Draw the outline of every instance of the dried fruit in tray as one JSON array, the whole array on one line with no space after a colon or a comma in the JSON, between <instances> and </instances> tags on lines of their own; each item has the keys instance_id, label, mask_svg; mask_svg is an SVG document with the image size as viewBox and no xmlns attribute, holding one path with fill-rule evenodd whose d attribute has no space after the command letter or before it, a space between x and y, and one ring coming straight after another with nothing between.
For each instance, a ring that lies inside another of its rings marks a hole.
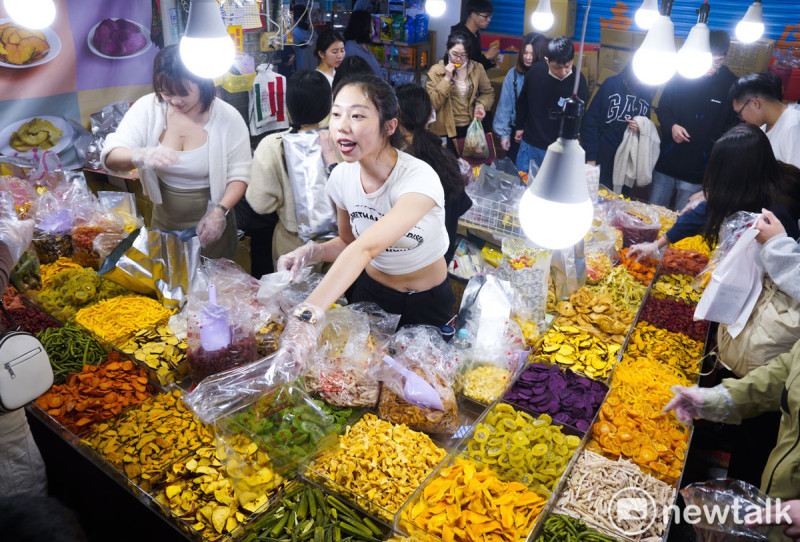
<instances>
[{"instance_id":1,"label":"dried fruit in tray","mask_svg":"<svg viewBox=\"0 0 800 542\"><path fill-rule=\"evenodd\" d=\"M463 394L467 397L484 404L488 404L499 398L509 385L511 380L511 372L505 368L490 364L483 364L467 369L464 376L464 385Z\"/></svg>"},{"instance_id":2,"label":"dried fruit in tray","mask_svg":"<svg viewBox=\"0 0 800 542\"><path fill-rule=\"evenodd\" d=\"M709 257L694 250L680 250L669 246L666 250L661 262L661 274L682 274L689 275L693 277L697 276L709 263Z\"/></svg>"},{"instance_id":3,"label":"dried fruit in tray","mask_svg":"<svg viewBox=\"0 0 800 542\"><path fill-rule=\"evenodd\" d=\"M9 285L3 293L3 304L15 323L23 331L34 334L38 333L48 328L61 326L54 320L46 313L36 308L30 307L24 304L22 297L13 286ZM6 318L5 313L0 312L0 319L4 330L12 327Z\"/></svg>"},{"instance_id":4,"label":"dried fruit in tray","mask_svg":"<svg viewBox=\"0 0 800 542\"><path fill-rule=\"evenodd\" d=\"M332 495L325 495L321 489L302 482L289 484L285 495L251 526L248 527L249 535L243 539L247 542L265 539L276 541L306 540L315 536L314 540L334 540L349 539L355 541L374 542L383 538L384 534L376 523L368 517Z\"/></svg>"},{"instance_id":5,"label":"dried fruit in tray","mask_svg":"<svg viewBox=\"0 0 800 542\"><path fill-rule=\"evenodd\" d=\"M104 300L94 305L80 310L75 317L75 321L105 341L115 344L142 329L148 329L165 322L173 312L161 305L158 301L143 296L131 295Z\"/></svg>"},{"instance_id":6,"label":"dried fruit in tray","mask_svg":"<svg viewBox=\"0 0 800 542\"><path fill-rule=\"evenodd\" d=\"M35 400L36 404L72 433L78 436L88 433L96 423L110 419L121 413L123 409L142 402L153 395L153 388L149 383L144 369L137 366L130 360L120 360L119 353L111 351L108 356L108 360L100 366L84 365L82 372L69 374L64 384L54 385L44 394Z\"/></svg>"},{"instance_id":7,"label":"dried fruit in tray","mask_svg":"<svg viewBox=\"0 0 800 542\"><path fill-rule=\"evenodd\" d=\"M467 444L466 454L480 462L491 465L524 483L540 485L552 491L563 474L581 441L579 436L563 433L563 426L552 424L552 418L545 413L535 417L506 403L497 403L475 428L471 439Z\"/></svg>"},{"instance_id":8,"label":"dried fruit in tray","mask_svg":"<svg viewBox=\"0 0 800 542\"><path fill-rule=\"evenodd\" d=\"M428 433L449 434L454 434L458 428L458 408L454 392L451 387L445 385L437 374L435 389L441 399L444 410L440 410L432 408L424 408L410 403L398 395L386 385L382 386L378 408L378 413L381 418L397 424L404 424L415 430L423 431ZM414 371L422 377L421 371Z\"/></svg>"},{"instance_id":9,"label":"dried fruit in tray","mask_svg":"<svg viewBox=\"0 0 800 542\"><path fill-rule=\"evenodd\" d=\"M34 299L47 311L63 321L70 319L82 308L90 305L99 301L131 293L127 289L102 277L98 277L94 269L68 269L53 276L49 286L34 294Z\"/></svg>"},{"instance_id":10,"label":"dried fruit in tray","mask_svg":"<svg viewBox=\"0 0 800 542\"><path fill-rule=\"evenodd\" d=\"M683 334L671 332L651 325L645 322L639 322L632 330L625 354L635 358L642 357L658 363L679 369L684 374L691 378L696 376L700 368L700 361L703 355L704 344L688 338Z\"/></svg>"},{"instance_id":11,"label":"dried fruit in tray","mask_svg":"<svg viewBox=\"0 0 800 542\"><path fill-rule=\"evenodd\" d=\"M661 294L679 299L688 303L694 304L698 303L702 295L702 292L694 289L693 284L693 277L689 275L676 274L670 275L662 275L657 279L652 288L651 293L656 293Z\"/></svg>"},{"instance_id":12,"label":"dried fruit in tray","mask_svg":"<svg viewBox=\"0 0 800 542\"><path fill-rule=\"evenodd\" d=\"M645 303L640 315L640 320L672 332L681 333L696 341L705 342L708 332L709 322L705 320L693 321L695 307L684 302L670 299L661 299L650 297Z\"/></svg>"},{"instance_id":13,"label":"dried fruit in tray","mask_svg":"<svg viewBox=\"0 0 800 542\"><path fill-rule=\"evenodd\" d=\"M535 542L563 542L567 540L594 542L617 542L616 538L611 537L591 528L579 519L565 514L550 514L544 522Z\"/></svg>"},{"instance_id":14,"label":"dried fruit in tray","mask_svg":"<svg viewBox=\"0 0 800 542\"><path fill-rule=\"evenodd\" d=\"M446 452L434 444L426 434L409 429L406 425L398 425L379 419L373 414L368 413L340 436L338 447L322 455L309 467L311 476L317 479L320 475L353 492L360 504L383 519L391 521L392 517L445 456Z\"/></svg>"},{"instance_id":15,"label":"dried fruit in tray","mask_svg":"<svg viewBox=\"0 0 800 542\"><path fill-rule=\"evenodd\" d=\"M68 257L61 257L54 262L47 264L42 264L40 268L43 289L49 288L52 283L55 276L60 272L71 269L83 269L83 266Z\"/></svg>"},{"instance_id":16,"label":"dried fruit in tray","mask_svg":"<svg viewBox=\"0 0 800 542\"><path fill-rule=\"evenodd\" d=\"M675 502L676 494L675 487L644 472L628 461L621 459L613 461L589 450L584 450L571 471L571 475L557 502L557 508L596 524L628 539L634 534L635 540L662 540L665 534L669 515L666 511ZM644 505L648 508L640 513L623 514L611 512L621 510L622 498L641 498L643 494L648 496Z\"/></svg>"},{"instance_id":17,"label":"dried fruit in tray","mask_svg":"<svg viewBox=\"0 0 800 542\"><path fill-rule=\"evenodd\" d=\"M663 415L662 411L673 395L669 388L673 385L691 386L692 382L679 370L644 358L635 358L625 355L614 371L610 392L602 406L596 422L592 427L592 439L588 445L604 452L629 458L659 474L675 478L680 476L688 445L689 434L687 428L678 422L674 415Z\"/></svg>"},{"instance_id":18,"label":"dried fruit in tray","mask_svg":"<svg viewBox=\"0 0 800 542\"><path fill-rule=\"evenodd\" d=\"M161 475L167 466L202 446L214 445L214 433L196 418L181 400L179 389L152 397L136 407L127 410L113 420L101 423L83 442L102 456L131 480L145 490L149 489L154 478Z\"/></svg>"},{"instance_id":19,"label":"dried fruit in tray","mask_svg":"<svg viewBox=\"0 0 800 542\"><path fill-rule=\"evenodd\" d=\"M681 250L693 250L705 256L710 257L714 247L709 244L702 235L691 236L671 244L673 248Z\"/></svg>"},{"instance_id":20,"label":"dried fruit in tray","mask_svg":"<svg viewBox=\"0 0 800 542\"><path fill-rule=\"evenodd\" d=\"M532 363L525 368L504 397L505 401L519 405L533 411L551 415L554 421L572 426L584 432L588 431L596 413L608 391L608 386L600 382L581 376L569 369L563 369L556 366L537 363Z\"/></svg>"},{"instance_id":21,"label":"dried fruit in tray","mask_svg":"<svg viewBox=\"0 0 800 542\"><path fill-rule=\"evenodd\" d=\"M538 493L525 484L508 480L496 473L491 467L462 458L456 458L454 464L441 470L436 478L427 483L418 499L404 509L402 519L446 541L457 542L481 542L490 540L498 542L516 542L527 538L544 508L548 496Z\"/></svg>"},{"instance_id":22,"label":"dried fruit in tray","mask_svg":"<svg viewBox=\"0 0 800 542\"><path fill-rule=\"evenodd\" d=\"M611 298L613 305L620 311L627 311L635 313L641 304L647 290L647 286L638 282L624 266L615 266L609 271L604 279L598 285L591 285L586 287L591 293L598 294L608 294Z\"/></svg>"},{"instance_id":23,"label":"dried fruit in tray","mask_svg":"<svg viewBox=\"0 0 800 542\"><path fill-rule=\"evenodd\" d=\"M638 282L646 285L651 282L658 266L658 261L651 258L643 258L638 261L636 257L628 257L629 248L625 248L618 252L620 257L619 265L625 267Z\"/></svg>"},{"instance_id":24,"label":"dried fruit in tray","mask_svg":"<svg viewBox=\"0 0 800 542\"><path fill-rule=\"evenodd\" d=\"M205 446L199 449L191 456L176 462L166 471L164 484L160 486L154 497L157 502L180 518L183 524L206 540L213 541L225 538L232 533L256 511L267 503L270 497L283 484L283 479L272 471L269 459L265 453L258 450L257 446L244 436L237 436L229 445L248 462L246 475L239 463L224 451L223 447Z\"/></svg>"},{"instance_id":25,"label":"dried fruit in tray","mask_svg":"<svg viewBox=\"0 0 800 542\"><path fill-rule=\"evenodd\" d=\"M135 333L121 348L123 352L134 356L136 360L155 370L158 375L164 376L173 371L178 370L180 365L186 360L186 341L178 339L164 324L151 329L142 330Z\"/></svg>"},{"instance_id":26,"label":"dried fruit in tray","mask_svg":"<svg viewBox=\"0 0 800 542\"><path fill-rule=\"evenodd\" d=\"M616 361L617 355L622 346L615 342L611 343L603 341L591 335L586 331L573 326L564 326L554 325L545 335L536 355L557 364L585 374L591 378L598 379L605 379L610 373Z\"/></svg>"},{"instance_id":27,"label":"dried fruit in tray","mask_svg":"<svg viewBox=\"0 0 800 542\"><path fill-rule=\"evenodd\" d=\"M607 293L594 293L586 286L571 295L568 301L563 301L557 304L558 315L553 322L554 326L575 326L597 338L621 344L635 316L633 312L626 310L618 310L611 295Z\"/></svg>"},{"instance_id":28,"label":"dried fruit in tray","mask_svg":"<svg viewBox=\"0 0 800 542\"><path fill-rule=\"evenodd\" d=\"M81 371L85 365L98 365L107 359L106 350L92 337L86 332L75 325L71 323L59 328L48 328L37 334L37 338L42 344L50 359L55 379L58 380L72 373Z\"/></svg>"}]
</instances>

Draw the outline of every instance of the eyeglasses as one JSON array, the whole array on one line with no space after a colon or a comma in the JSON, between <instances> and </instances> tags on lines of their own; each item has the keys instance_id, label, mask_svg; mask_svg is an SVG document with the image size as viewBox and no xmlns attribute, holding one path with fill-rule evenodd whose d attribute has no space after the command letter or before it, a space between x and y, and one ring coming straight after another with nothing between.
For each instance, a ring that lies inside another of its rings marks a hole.
<instances>
[{"instance_id":1,"label":"eyeglasses","mask_svg":"<svg viewBox=\"0 0 800 542\"><path fill-rule=\"evenodd\" d=\"M467 57L467 53L456 53L451 51L450 53L449 51L449 56L454 59L466 59Z\"/></svg>"},{"instance_id":2,"label":"eyeglasses","mask_svg":"<svg viewBox=\"0 0 800 542\"><path fill-rule=\"evenodd\" d=\"M480 17L484 19L488 20L492 19L493 15L493 14L480 13L476 13L476 16Z\"/></svg>"},{"instance_id":3,"label":"eyeglasses","mask_svg":"<svg viewBox=\"0 0 800 542\"><path fill-rule=\"evenodd\" d=\"M743 111L751 101L754 97L749 97L743 105L736 113L737 116L740 121L743 121L742 113Z\"/></svg>"}]
</instances>

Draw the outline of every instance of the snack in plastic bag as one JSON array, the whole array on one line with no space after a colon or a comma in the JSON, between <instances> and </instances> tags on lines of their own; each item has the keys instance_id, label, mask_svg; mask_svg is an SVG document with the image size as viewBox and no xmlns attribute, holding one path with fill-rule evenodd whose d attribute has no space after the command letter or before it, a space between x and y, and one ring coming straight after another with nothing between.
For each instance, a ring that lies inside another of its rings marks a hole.
<instances>
[{"instance_id":1,"label":"snack in plastic bag","mask_svg":"<svg viewBox=\"0 0 800 542\"><path fill-rule=\"evenodd\" d=\"M625 201L618 201L613 204L609 210L609 217L612 226L622 231L623 239L623 249L635 244L655 241L661 228L660 215L644 203Z\"/></svg>"},{"instance_id":2,"label":"snack in plastic bag","mask_svg":"<svg viewBox=\"0 0 800 542\"><path fill-rule=\"evenodd\" d=\"M462 154L463 158L484 159L489 158L489 150L486 141L486 137L481 122L474 118L468 127L463 147Z\"/></svg>"},{"instance_id":3,"label":"snack in plastic bag","mask_svg":"<svg viewBox=\"0 0 800 542\"><path fill-rule=\"evenodd\" d=\"M492 348L470 348L467 352L467 360L464 364L463 375L463 395L484 404L489 404L500 397L505 391L525 361L526 355L524 337L517 323L513 321L507 320L501 323L502 329L502 340L494 344Z\"/></svg>"},{"instance_id":4,"label":"snack in plastic bag","mask_svg":"<svg viewBox=\"0 0 800 542\"><path fill-rule=\"evenodd\" d=\"M397 372L382 364L378 372L383 383L378 411L382 418L395 423L402 423L413 429L433 433L454 434L458 426L458 410L452 381L460 370L462 360L457 356L454 348L444 342L437 328L430 326L408 326L397 332L389 341L388 350L397 362L424 379L437 393L442 404L443 410L415 406L404 399L405 378L399 376Z\"/></svg>"}]
</instances>

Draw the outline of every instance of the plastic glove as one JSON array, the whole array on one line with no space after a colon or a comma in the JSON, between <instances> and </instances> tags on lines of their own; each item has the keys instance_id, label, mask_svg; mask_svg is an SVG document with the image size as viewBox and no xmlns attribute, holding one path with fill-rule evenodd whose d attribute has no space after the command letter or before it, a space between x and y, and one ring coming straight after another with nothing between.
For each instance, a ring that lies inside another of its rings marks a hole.
<instances>
[{"instance_id":1,"label":"plastic glove","mask_svg":"<svg viewBox=\"0 0 800 542\"><path fill-rule=\"evenodd\" d=\"M657 241L641 243L630 246L628 254L628 257L636 257L636 262L651 257L659 250L658 239Z\"/></svg>"},{"instance_id":2,"label":"plastic glove","mask_svg":"<svg viewBox=\"0 0 800 542\"><path fill-rule=\"evenodd\" d=\"M173 149L160 145L153 147L144 147L135 149L131 151L131 161L137 169L143 169L166 168L178 164L178 157L176 153Z\"/></svg>"},{"instance_id":3,"label":"plastic glove","mask_svg":"<svg viewBox=\"0 0 800 542\"><path fill-rule=\"evenodd\" d=\"M727 389L721 384L712 388L688 387L675 385L670 388L675 395L665 407L662 414L674 410L678 420L687 425L692 418L702 418L710 421L734 424L741 424L741 417Z\"/></svg>"},{"instance_id":4,"label":"plastic glove","mask_svg":"<svg viewBox=\"0 0 800 542\"><path fill-rule=\"evenodd\" d=\"M10 219L0 220L0 241L4 242L9 250L13 264L16 265L23 252L27 249L31 242L33 236L34 224L34 220L18 220L15 218L8 218ZM11 269L8 270L9 274Z\"/></svg>"},{"instance_id":5,"label":"plastic glove","mask_svg":"<svg viewBox=\"0 0 800 542\"><path fill-rule=\"evenodd\" d=\"M784 525L783 533L793 541L800 541L800 500L790 500L782 503L778 506L774 506L767 509L762 509L757 511L757 516L746 520L745 527L751 527L763 525Z\"/></svg>"},{"instance_id":6,"label":"plastic glove","mask_svg":"<svg viewBox=\"0 0 800 542\"><path fill-rule=\"evenodd\" d=\"M320 262L323 250L322 245L311 241L287 254L280 257L277 262L277 271L291 271L292 281L296 278L298 274L303 267L310 266Z\"/></svg>"},{"instance_id":7,"label":"plastic glove","mask_svg":"<svg viewBox=\"0 0 800 542\"><path fill-rule=\"evenodd\" d=\"M316 346L318 330L322 328L325 311L319 307L308 303L301 303L294 311L302 311L309 310L317 321L316 325L309 322L305 322L294 316L290 316L280 339L280 347L279 351L285 353L277 357L279 358L274 372L285 375L289 382L304 373L307 367L307 361Z\"/></svg>"},{"instance_id":8,"label":"plastic glove","mask_svg":"<svg viewBox=\"0 0 800 542\"><path fill-rule=\"evenodd\" d=\"M221 207L214 206L208 210L197 226L197 234L199 238L201 246L205 246L218 240L221 236L226 226L226 216L224 211Z\"/></svg>"}]
</instances>

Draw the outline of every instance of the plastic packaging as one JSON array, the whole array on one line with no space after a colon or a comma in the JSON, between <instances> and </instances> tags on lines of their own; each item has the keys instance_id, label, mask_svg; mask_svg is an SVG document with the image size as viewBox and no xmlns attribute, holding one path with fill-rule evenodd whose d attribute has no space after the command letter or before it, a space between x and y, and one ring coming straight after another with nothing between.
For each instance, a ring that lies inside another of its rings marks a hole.
<instances>
[{"instance_id":1,"label":"plastic packaging","mask_svg":"<svg viewBox=\"0 0 800 542\"><path fill-rule=\"evenodd\" d=\"M623 248L635 244L656 241L661 225L659 212L649 208L646 204L628 201L616 201L609 209L610 224L623 232Z\"/></svg>"},{"instance_id":2,"label":"plastic packaging","mask_svg":"<svg viewBox=\"0 0 800 542\"><path fill-rule=\"evenodd\" d=\"M489 158L489 150L486 141L486 137L481 122L474 118L468 127L464 143L462 154L463 158L484 159Z\"/></svg>"},{"instance_id":3,"label":"plastic packaging","mask_svg":"<svg viewBox=\"0 0 800 542\"><path fill-rule=\"evenodd\" d=\"M709 259L708 265L697 275L693 287L703 289L710 280L712 273L723 259L734 246L744 232L757 222L760 214L744 211L739 211L730 216L722 225L719 232L717 244Z\"/></svg>"},{"instance_id":4,"label":"plastic packaging","mask_svg":"<svg viewBox=\"0 0 800 542\"><path fill-rule=\"evenodd\" d=\"M492 342L491 346L487 345L482 341L471 346L463 357L465 360L462 372L463 376L463 395L484 404L489 404L500 397L505 391L519 370L526 361L528 353L525 349L525 340L518 324L514 320L498 321L496 326L490 326L499 330L497 335L500 339Z\"/></svg>"}]
</instances>

